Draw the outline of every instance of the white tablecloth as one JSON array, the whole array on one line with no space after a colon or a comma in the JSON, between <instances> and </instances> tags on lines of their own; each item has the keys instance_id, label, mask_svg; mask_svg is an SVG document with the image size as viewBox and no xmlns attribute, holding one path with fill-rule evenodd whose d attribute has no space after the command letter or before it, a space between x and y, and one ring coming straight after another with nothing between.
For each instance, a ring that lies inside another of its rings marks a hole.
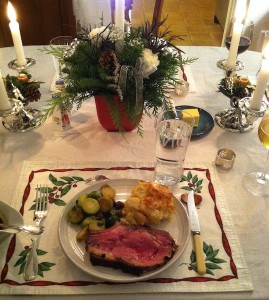
<instances>
[{"instance_id":1,"label":"white tablecloth","mask_svg":"<svg viewBox=\"0 0 269 300\"><path fill-rule=\"evenodd\" d=\"M196 299L269 299L269 264L266 258L269 251L269 198L257 197L246 191L242 185L243 176L249 172L262 169L265 163L267 152L261 145L257 136L257 127L249 133L238 134L225 131L216 125L210 134L202 139L191 142L187 152L186 163L191 164L210 164L217 172L241 245L247 265L250 271L254 289L252 292L210 293L170 293L146 294L147 299ZM0 127L0 188L1 200L10 203L17 184L23 161L67 161L74 162L119 161L154 162L155 158L154 131L154 120L144 117L144 138L138 137L134 131L126 134L126 139L116 133L108 133L101 128L97 120L93 101L87 101L79 111L73 111L71 118L72 129L62 133L50 119L38 129L24 133L11 133ZM174 97L175 104L193 105L206 109L212 116L219 111L229 107L229 99L217 91L218 84L224 72L216 67L216 62L220 59L226 58L228 54L226 48L206 47L181 47L190 56L199 57L197 61L191 65L192 74L196 85L196 93L190 93L184 98ZM31 70L32 77L45 82L41 88L42 100L48 99L50 86L54 73L53 61L51 57L42 53L35 47L25 47L26 56L35 58L37 63ZM229 171L223 171L216 168L214 164L215 156L218 149L224 147L233 149L237 156L233 169ZM239 74L255 76L260 64L260 53L248 52L240 55L241 60L245 62L246 68ZM7 63L15 57L14 48L1 48L0 53L0 67L3 75L16 73L7 67ZM125 298L136 299L143 297L138 290L138 294L109 296L97 295L93 299L121 299ZM85 299L90 296L63 296L68 299ZM41 101L34 104L35 108L43 105ZM39 296L34 299L45 299L45 296ZM21 296L20 299L28 299L28 296ZM7 299L16 297L8 296L3 296Z\"/></svg>"}]
</instances>

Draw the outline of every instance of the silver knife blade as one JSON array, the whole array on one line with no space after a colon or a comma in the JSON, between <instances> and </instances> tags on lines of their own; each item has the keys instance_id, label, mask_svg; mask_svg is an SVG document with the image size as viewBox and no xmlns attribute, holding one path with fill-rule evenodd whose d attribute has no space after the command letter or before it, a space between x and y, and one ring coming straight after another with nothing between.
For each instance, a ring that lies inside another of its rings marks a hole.
<instances>
[{"instance_id":1,"label":"silver knife blade","mask_svg":"<svg viewBox=\"0 0 269 300\"><path fill-rule=\"evenodd\" d=\"M188 195L188 199L187 203L189 215L191 230L193 232L201 233L200 232L200 228L198 216L197 211L195 206L194 197L194 192L192 191L190 191Z\"/></svg>"}]
</instances>

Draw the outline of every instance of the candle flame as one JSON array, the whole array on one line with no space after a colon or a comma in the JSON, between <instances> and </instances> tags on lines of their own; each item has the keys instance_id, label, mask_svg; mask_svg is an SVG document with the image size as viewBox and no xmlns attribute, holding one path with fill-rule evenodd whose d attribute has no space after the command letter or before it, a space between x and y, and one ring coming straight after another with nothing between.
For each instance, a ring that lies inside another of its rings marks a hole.
<instances>
[{"instance_id":1,"label":"candle flame","mask_svg":"<svg viewBox=\"0 0 269 300\"><path fill-rule=\"evenodd\" d=\"M16 13L14 8L10 2L8 2L8 8L7 6L8 16L11 22L17 21L16 20Z\"/></svg>"}]
</instances>

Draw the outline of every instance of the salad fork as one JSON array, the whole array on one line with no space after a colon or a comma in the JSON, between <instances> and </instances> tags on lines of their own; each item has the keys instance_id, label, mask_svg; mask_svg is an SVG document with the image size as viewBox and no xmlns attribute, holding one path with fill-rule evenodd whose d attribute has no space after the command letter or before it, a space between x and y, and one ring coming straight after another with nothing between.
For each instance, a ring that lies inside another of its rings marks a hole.
<instances>
[{"instance_id":1,"label":"salad fork","mask_svg":"<svg viewBox=\"0 0 269 300\"><path fill-rule=\"evenodd\" d=\"M35 220L35 224L38 226L43 225L44 220L46 217L48 213L48 187L46 184L45 186L37 185L36 190L36 203L34 215ZM34 280L36 278L38 271L38 265L37 250L41 236L33 237L31 249L26 258L26 261L23 275L25 280L28 281Z\"/></svg>"}]
</instances>

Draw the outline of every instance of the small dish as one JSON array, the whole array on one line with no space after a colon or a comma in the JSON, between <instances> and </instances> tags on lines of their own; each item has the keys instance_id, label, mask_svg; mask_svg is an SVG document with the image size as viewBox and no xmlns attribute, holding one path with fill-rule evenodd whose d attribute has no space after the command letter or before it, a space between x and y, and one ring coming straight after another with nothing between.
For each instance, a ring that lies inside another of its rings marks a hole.
<instances>
[{"instance_id":1,"label":"small dish","mask_svg":"<svg viewBox=\"0 0 269 300\"><path fill-rule=\"evenodd\" d=\"M196 140L204 137L208 134L210 133L214 126L214 120L213 118L208 112L201 108L193 106L185 105L179 105L181 106L176 106L176 109L193 109L197 108L199 112L200 115L198 127L193 127L193 131L192 133L191 140Z\"/></svg>"},{"instance_id":2,"label":"small dish","mask_svg":"<svg viewBox=\"0 0 269 300\"><path fill-rule=\"evenodd\" d=\"M2 220L3 218L4 223L9 224L15 224L20 226L24 225L24 222L22 217L20 213L12 207L8 205L8 204L1 201L0 202L0 216ZM1 243L7 238L11 235L11 233L7 233L1 232L0 235L0 243Z\"/></svg>"}]
</instances>

